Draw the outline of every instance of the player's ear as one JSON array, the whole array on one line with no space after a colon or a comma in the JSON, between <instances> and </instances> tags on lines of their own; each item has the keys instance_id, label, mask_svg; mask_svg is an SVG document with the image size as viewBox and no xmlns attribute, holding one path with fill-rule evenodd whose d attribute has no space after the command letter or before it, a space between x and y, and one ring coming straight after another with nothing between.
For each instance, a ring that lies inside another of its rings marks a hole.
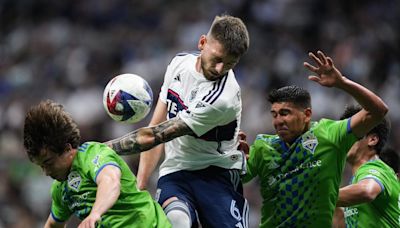
<instances>
[{"instance_id":1,"label":"player's ear","mask_svg":"<svg viewBox=\"0 0 400 228\"><path fill-rule=\"evenodd\" d=\"M367 140L368 146L373 147L377 145L379 141L379 136L377 134L373 133L374 134L370 134L366 136Z\"/></svg>"},{"instance_id":2,"label":"player's ear","mask_svg":"<svg viewBox=\"0 0 400 228\"><path fill-rule=\"evenodd\" d=\"M68 153L72 151L73 151L72 145L69 143L68 142L65 146L64 151L64 153ZM72 154L71 152L70 154Z\"/></svg>"},{"instance_id":3,"label":"player's ear","mask_svg":"<svg viewBox=\"0 0 400 228\"><path fill-rule=\"evenodd\" d=\"M306 118L306 122L310 122L312 117L312 109L310 108L306 108L305 110L304 108L304 113Z\"/></svg>"},{"instance_id":4,"label":"player's ear","mask_svg":"<svg viewBox=\"0 0 400 228\"><path fill-rule=\"evenodd\" d=\"M198 48L200 51L203 50L204 46L206 43L207 42L206 35L204 35L204 34L200 36L198 44Z\"/></svg>"}]
</instances>

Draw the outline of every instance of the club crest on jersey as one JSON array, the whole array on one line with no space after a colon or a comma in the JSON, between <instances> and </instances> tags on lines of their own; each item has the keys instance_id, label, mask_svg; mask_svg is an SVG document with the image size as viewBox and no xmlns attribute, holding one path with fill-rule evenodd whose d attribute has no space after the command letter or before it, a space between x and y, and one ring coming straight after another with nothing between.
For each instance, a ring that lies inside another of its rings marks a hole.
<instances>
[{"instance_id":1,"label":"club crest on jersey","mask_svg":"<svg viewBox=\"0 0 400 228\"><path fill-rule=\"evenodd\" d=\"M302 144L303 148L307 150L311 153L314 154L316 148L318 144L318 140L313 133L314 132L306 132L302 137Z\"/></svg>"},{"instance_id":2,"label":"club crest on jersey","mask_svg":"<svg viewBox=\"0 0 400 228\"><path fill-rule=\"evenodd\" d=\"M236 155L231 155L230 157L232 161L237 161L239 158L239 156L235 154Z\"/></svg>"},{"instance_id":3,"label":"club crest on jersey","mask_svg":"<svg viewBox=\"0 0 400 228\"><path fill-rule=\"evenodd\" d=\"M68 176L68 186L75 191L79 191L80 185L82 180L78 172L74 171L72 171Z\"/></svg>"}]
</instances>

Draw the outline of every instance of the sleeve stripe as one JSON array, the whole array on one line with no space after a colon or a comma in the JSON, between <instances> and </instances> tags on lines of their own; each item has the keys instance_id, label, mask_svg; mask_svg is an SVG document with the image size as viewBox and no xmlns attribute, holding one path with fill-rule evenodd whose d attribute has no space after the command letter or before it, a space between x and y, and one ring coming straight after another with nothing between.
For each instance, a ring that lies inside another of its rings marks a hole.
<instances>
[{"instance_id":1,"label":"sleeve stripe","mask_svg":"<svg viewBox=\"0 0 400 228\"><path fill-rule=\"evenodd\" d=\"M376 181L380 186L381 187L381 191L384 191L385 187L384 189L384 186L381 181L377 178L373 176L367 176L365 177L360 180L359 181L367 179L372 179Z\"/></svg>"},{"instance_id":2,"label":"sleeve stripe","mask_svg":"<svg viewBox=\"0 0 400 228\"><path fill-rule=\"evenodd\" d=\"M120 169L121 169L119 165L115 163L107 163L105 164L99 168L99 169L96 173L96 175L94 179L95 184L96 182L98 174L102 171L100 170L104 169L106 166L111 165L112 165L119 168Z\"/></svg>"},{"instance_id":3,"label":"sleeve stripe","mask_svg":"<svg viewBox=\"0 0 400 228\"><path fill-rule=\"evenodd\" d=\"M351 125L351 116L348 120L347 125L347 133L351 133L352 132Z\"/></svg>"},{"instance_id":4,"label":"sleeve stripe","mask_svg":"<svg viewBox=\"0 0 400 228\"><path fill-rule=\"evenodd\" d=\"M66 222L58 218L54 215L53 211L51 211L50 214L53 219L57 222L59 223L63 223Z\"/></svg>"}]
</instances>

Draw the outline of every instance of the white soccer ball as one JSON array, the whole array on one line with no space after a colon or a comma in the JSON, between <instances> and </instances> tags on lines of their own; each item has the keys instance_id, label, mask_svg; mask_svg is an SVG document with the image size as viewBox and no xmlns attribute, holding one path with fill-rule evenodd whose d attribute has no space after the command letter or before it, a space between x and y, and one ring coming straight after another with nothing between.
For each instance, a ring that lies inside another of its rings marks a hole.
<instances>
[{"instance_id":1,"label":"white soccer ball","mask_svg":"<svg viewBox=\"0 0 400 228\"><path fill-rule=\"evenodd\" d=\"M145 118L151 109L153 101L153 94L151 89L146 80L135 74L121 74L111 79L105 88L103 95L103 104L106 111L111 118L119 122L132 123L138 122Z\"/></svg>"}]
</instances>

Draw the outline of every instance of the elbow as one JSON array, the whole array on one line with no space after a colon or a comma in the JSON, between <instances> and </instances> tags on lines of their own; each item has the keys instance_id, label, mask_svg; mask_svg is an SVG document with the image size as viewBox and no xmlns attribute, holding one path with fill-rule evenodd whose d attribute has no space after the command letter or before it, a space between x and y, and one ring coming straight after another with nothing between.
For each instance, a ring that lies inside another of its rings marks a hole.
<instances>
[{"instance_id":1,"label":"elbow","mask_svg":"<svg viewBox=\"0 0 400 228\"><path fill-rule=\"evenodd\" d=\"M362 201L366 203L371 202L377 197L377 195L372 189L368 188L363 188L360 195L361 195Z\"/></svg>"},{"instance_id":2,"label":"elbow","mask_svg":"<svg viewBox=\"0 0 400 228\"><path fill-rule=\"evenodd\" d=\"M382 121L385 117L389 110L388 106L384 103L382 101L382 105L378 108L374 110L371 111L370 109L368 112L368 114L370 118L376 120L376 122L378 122Z\"/></svg>"},{"instance_id":3,"label":"elbow","mask_svg":"<svg viewBox=\"0 0 400 228\"><path fill-rule=\"evenodd\" d=\"M382 116L383 119L387 113L388 113L389 109L386 103L383 103L381 110Z\"/></svg>"}]
</instances>

